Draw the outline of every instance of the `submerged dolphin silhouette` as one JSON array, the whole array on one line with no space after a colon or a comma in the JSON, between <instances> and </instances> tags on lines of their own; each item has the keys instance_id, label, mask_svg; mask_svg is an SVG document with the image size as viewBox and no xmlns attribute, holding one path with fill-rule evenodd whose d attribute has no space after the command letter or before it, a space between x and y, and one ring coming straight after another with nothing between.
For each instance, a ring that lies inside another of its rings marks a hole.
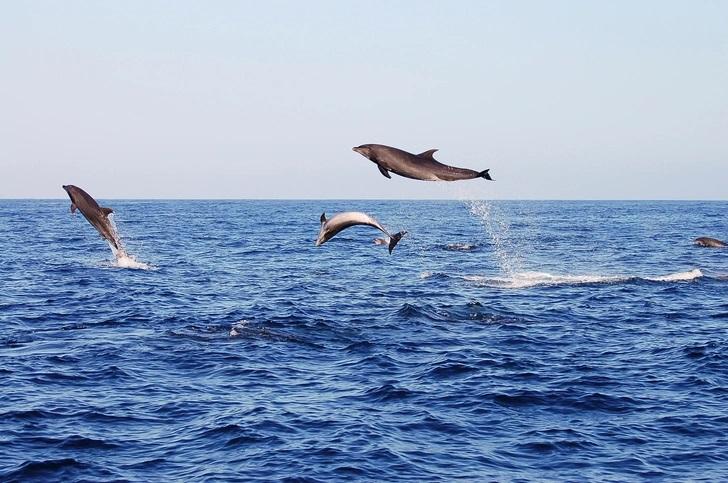
<instances>
[{"instance_id":1,"label":"submerged dolphin silhouette","mask_svg":"<svg viewBox=\"0 0 728 483\"><path fill-rule=\"evenodd\" d=\"M315 243L316 247L321 245L333 237L341 231L352 226L359 225L364 225L373 227L380 230L389 237L388 247L390 255L400 239L408 232L402 231L395 234L391 234L374 218L364 213L358 212L344 212L335 215L328 220L323 212L320 218L321 226L319 234Z\"/></svg>"},{"instance_id":2,"label":"submerged dolphin silhouette","mask_svg":"<svg viewBox=\"0 0 728 483\"><path fill-rule=\"evenodd\" d=\"M489 169L478 171L445 165L435 160L433 156L437 149L432 149L416 155L396 148L378 144L365 144L351 149L377 164L380 172L386 177L391 179L390 172L412 179L431 181L450 181L480 178L493 181L489 174Z\"/></svg>"},{"instance_id":3,"label":"submerged dolphin silhouette","mask_svg":"<svg viewBox=\"0 0 728 483\"><path fill-rule=\"evenodd\" d=\"M70 209L72 214L78 209L87 220L117 251L121 251L118 237L115 230L107 216L114 211L110 208L100 207L96 200L79 187L72 185L62 185L63 189L67 192L72 203Z\"/></svg>"},{"instance_id":4,"label":"submerged dolphin silhouette","mask_svg":"<svg viewBox=\"0 0 728 483\"><path fill-rule=\"evenodd\" d=\"M695 244L702 247L710 247L714 248L727 247L728 245L724 242L714 238L706 237L699 237L694 240Z\"/></svg>"}]
</instances>

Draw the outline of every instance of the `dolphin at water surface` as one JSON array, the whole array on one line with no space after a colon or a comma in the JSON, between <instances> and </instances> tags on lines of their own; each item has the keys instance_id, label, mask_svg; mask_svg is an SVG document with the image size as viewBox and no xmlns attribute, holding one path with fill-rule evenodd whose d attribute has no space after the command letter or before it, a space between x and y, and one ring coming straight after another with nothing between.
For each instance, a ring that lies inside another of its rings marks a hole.
<instances>
[{"instance_id":1,"label":"dolphin at water surface","mask_svg":"<svg viewBox=\"0 0 728 483\"><path fill-rule=\"evenodd\" d=\"M708 237L699 237L694 240L694 243L699 246L704 247L720 248L728 246L726 243L717 239Z\"/></svg>"},{"instance_id":2,"label":"dolphin at water surface","mask_svg":"<svg viewBox=\"0 0 728 483\"><path fill-rule=\"evenodd\" d=\"M105 239L118 251L122 251L116 231L108 217L113 211L112 209L99 206L95 199L79 187L72 185L62 185L72 202L70 208L72 214L78 209L87 220L101 235Z\"/></svg>"},{"instance_id":3,"label":"dolphin at water surface","mask_svg":"<svg viewBox=\"0 0 728 483\"><path fill-rule=\"evenodd\" d=\"M445 165L434 159L434 154L438 149L432 149L416 155L393 147L377 144L365 144L351 149L377 164L379 171L386 177L391 179L390 172L394 173L407 178L430 181L450 181L480 178L493 181L489 173L489 169L478 171Z\"/></svg>"},{"instance_id":4,"label":"dolphin at water surface","mask_svg":"<svg viewBox=\"0 0 728 483\"><path fill-rule=\"evenodd\" d=\"M361 225L371 226L381 231L389 237L388 246L390 255L393 250L402 237L408 232L404 231L395 234L391 234L374 218L362 212L344 212L335 215L328 220L323 212L320 218L321 226L319 234L315 243L316 247L321 245L333 237L341 231L352 226Z\"/></svg>"}]
</instances>

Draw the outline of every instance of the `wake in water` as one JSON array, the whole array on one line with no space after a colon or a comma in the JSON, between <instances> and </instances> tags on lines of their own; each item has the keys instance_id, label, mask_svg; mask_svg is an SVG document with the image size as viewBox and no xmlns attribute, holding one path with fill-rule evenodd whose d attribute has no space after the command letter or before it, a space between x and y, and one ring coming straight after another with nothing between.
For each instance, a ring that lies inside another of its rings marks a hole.
<instances>
[{"instance_id":1,"label":"wake in water","mask_svg":"<svg viewBox=\"0 0 728 483\"><path fill-rule=\"evenodd\" d=\"M507 277L489 277L474 275L446 275L444 276L457 278L474 283L479 286L498 288L511 288L515 289L542 286L575 285L621 283L639 280L655 282L674 282L691 281L703 277L703 272L698 268L684 272L679 272L658 276L632 276L618 275L614 276L602 275L560 275L543 272L519 272ZM439 275L429 272L424 272L420 277L427 279Z\"/></svg>"}]
</instances>

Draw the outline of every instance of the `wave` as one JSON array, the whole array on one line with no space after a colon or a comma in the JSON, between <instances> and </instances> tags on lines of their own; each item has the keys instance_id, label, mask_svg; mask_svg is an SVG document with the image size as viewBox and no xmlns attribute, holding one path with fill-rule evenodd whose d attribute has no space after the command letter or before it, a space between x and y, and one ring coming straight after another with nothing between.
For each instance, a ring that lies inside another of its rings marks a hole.
<instances>
[{"instance_id":1,"label":"wave","mask_svg":"<svg viewBox=\"0 0 728 483\"><path fill-rule=\"evenodd\" d=\"M483 286L502 288L526 288L540 286L574 285L593 284L609 284L643 280L654 282L672 282L689 281L704 277L703 272L697 268L689 271L679 272L658 276L594 275L561 275L544 272L520 272L507 277L490 277L475 275L455 275L454 277ZM421 278L428 279L443 274L437 274L430 272L422 272Z\"/></svg>"}]
</instances>

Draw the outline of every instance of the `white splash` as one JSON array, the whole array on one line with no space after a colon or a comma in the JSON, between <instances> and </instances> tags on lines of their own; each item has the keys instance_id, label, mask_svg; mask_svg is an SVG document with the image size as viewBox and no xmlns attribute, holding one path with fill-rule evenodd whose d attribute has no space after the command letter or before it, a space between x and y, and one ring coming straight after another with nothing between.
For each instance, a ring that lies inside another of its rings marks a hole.
<instances>
[{"instance_id":1,"label":"white splash","mask_svg":"<svg viewBox=\"0 0 728 483\"><path fill-rule=\"evenodd\" d=\"M233 324L232 325L228 335L231 337L236 337L240 335L241 331L245 329L249 322L248 320L243 319Z\"/></svg>"},{"instance_id":2,"label":"white splash","mask_svg":"<svg viewBox=\"0 0 728 483\"><path fill-rule=\"evenodd\" d=\"M501 271L511 277L523 268L522 255L511 240L510 233L510 225L506 217L489 201L480 201L473 200L469 201L464 201L471 214L477 217L485 229L491 241L496 260Z\"/></svg>"},{"instance_id":3,"label":"white splash","mask_svg":"<svg viewBox=\"0 0 728 483\"><path fill-rule=\"evenodd\" d=\"M116 243L119 248L117 250L112 243L107 241L115 259L114 267L121 268L144 270L149 270L153 268L152 266L146 263L138 261L133 255L128 254L123 244L117 227L112 215L108 216L114 230L114 238Z\"/></svg>"},{"instance_id":4,"label":"white splash","mask_svg":"<svg viewBox=\"0 0 728 483\"><path fill-rule=\"evenodd\" d=\"M152 269L152 266L146 263L138 261L132 256L127 254L126 252L120 251L116 257L116 266L119 268L137 269L146 270Z\"/></svg>"}]
</instances>

